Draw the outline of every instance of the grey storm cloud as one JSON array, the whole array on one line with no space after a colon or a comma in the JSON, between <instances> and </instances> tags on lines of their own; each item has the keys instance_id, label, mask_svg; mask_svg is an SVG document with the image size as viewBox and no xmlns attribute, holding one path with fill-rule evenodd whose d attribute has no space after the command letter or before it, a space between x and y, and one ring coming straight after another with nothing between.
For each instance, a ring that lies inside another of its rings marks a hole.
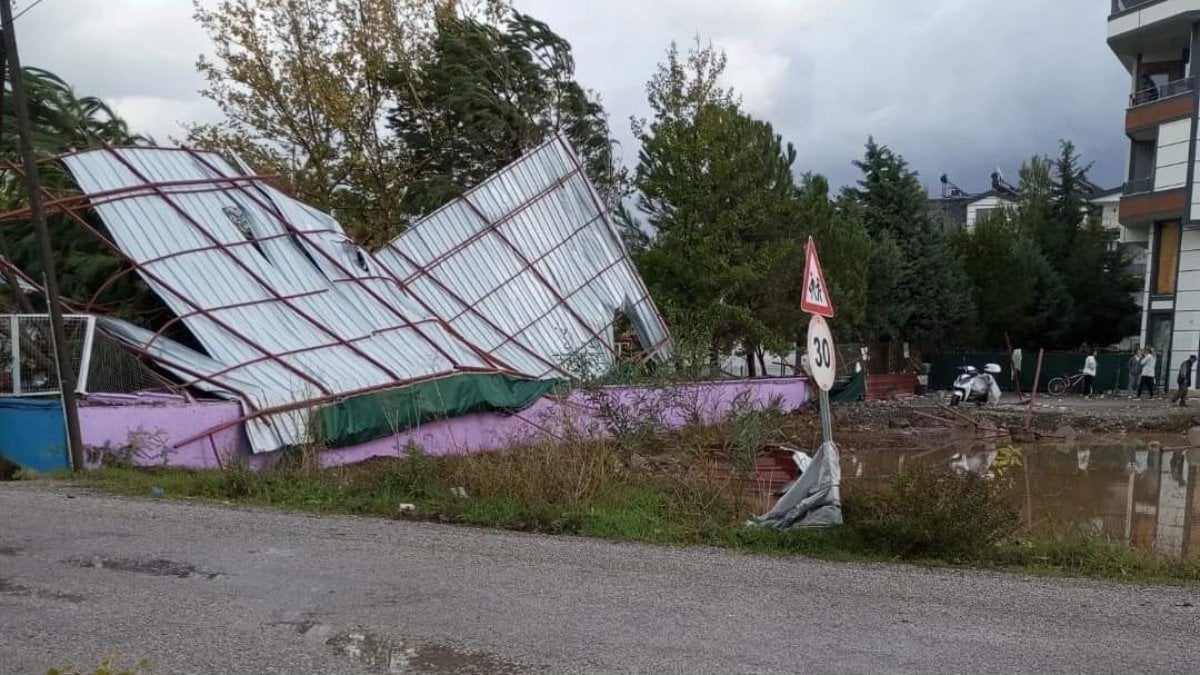
<instances>
[{"instance_id":1,"label":"grey storm cloud","mask_svg":"<svg viewBox=\"0 0 1200 675\"><path fill-rule=\"evenodd\" d=\"M685 47L698 37L722 47L728 55L727 83L738 91L748 112L769 121L798 150L797 170L824 173L837 185L852 182L858 174L851 164L870 135L904 155L931 188L944 171L965 190L986 190L989 173L998 165L1013 179L1022 161L1036 153L1055 153L1059 139L1073 139L1085 159L1094 163L1093 180L1106 186L1120 183L1127 156L1122 121L1129 88L1128 76L1104 43L1108 0L1011 0L1002 4L969 0L838 0L589 0L515 0L518 8L543 20L573 44L580 82L601 94L628 165L636 161L637 148L629 129L629 117L646 115L644 85L672 40ZM203 84L193 68L196 57L209 48L206 37L194 22L188 0L45 0L17 22L25 64L49 68L74 84L78 92L107 98L137 128L164 140L181 135L180 122L213 120L218 113L196 93Z\"/></svg>"}]
</instances>

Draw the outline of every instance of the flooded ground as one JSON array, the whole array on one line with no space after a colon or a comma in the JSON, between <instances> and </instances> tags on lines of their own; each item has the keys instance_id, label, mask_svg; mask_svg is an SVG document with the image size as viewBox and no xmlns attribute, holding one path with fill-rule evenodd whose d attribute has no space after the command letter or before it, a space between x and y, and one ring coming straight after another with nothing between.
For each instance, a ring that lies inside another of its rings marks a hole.
<instances>
[{"instance_id":1,"label":"flooded ground","mask_svg":"<svg viewBox=\"0 0 1200 675\"><path fill-rule=\"evenodd\" d=\"M1016 444L1019 454L1007 449L1006 443L959 440L916 448L902 447L846 448L842 460L843 481L849 491L857 484L877 484L894 475L907 464L924 464L980 473L1010 481L1021 503L1024 518L1037 532L1072 525L1086 526L1141 549L1172 558L1200 559L1200 448L1192 448L1184 436L1128 438L1117 442L1100 439L1053 443Z\"/></svg>"}]
</instances>

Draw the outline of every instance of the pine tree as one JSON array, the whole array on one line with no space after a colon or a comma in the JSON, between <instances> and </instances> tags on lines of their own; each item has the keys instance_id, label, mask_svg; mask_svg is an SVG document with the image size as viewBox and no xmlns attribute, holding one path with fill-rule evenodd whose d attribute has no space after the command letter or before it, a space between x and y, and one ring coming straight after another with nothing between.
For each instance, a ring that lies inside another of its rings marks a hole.
<instances>
[{"instance_id":1,"label":"pine tree","mask_svg":"<svg viewBox=\"0 0 1200 675\"><path fill-rule=\"evenodd\" d=\"M581 155L588 175L609 208L616 209L628 191L626 172L615 164L606 113L596 96L582 88L574 79L575 66L571 46L544 23L528 15L511 11L502 27L446 11L438 16L429 56L417 69L399 69L394 74L397 100L387 119L399 145L399 162L412 167L412 176L405 186L401 202L406 213L416 217L431 212L510 163L557 131L563 133Z\"/></svg>"},{"instance_id":2,"label":"pine tree","mask_svg":"<svg viewBox=\"0 0 1200 675\"><path fill-rule=\"evenodd\" d=\"M864 224L878 250L871 265L880 264L880 270L872 273L871 314L885 307L885 315L875 321L875 339L911 341L926 349L956 346L963 341L963 327L970 327L974 309L968 278L944 228L933 214L917 175L900 156L869 138L863 159L854 163L864 173L856 188L848 189L845 195L859 203Z\"/></svg>"}]
</instances>

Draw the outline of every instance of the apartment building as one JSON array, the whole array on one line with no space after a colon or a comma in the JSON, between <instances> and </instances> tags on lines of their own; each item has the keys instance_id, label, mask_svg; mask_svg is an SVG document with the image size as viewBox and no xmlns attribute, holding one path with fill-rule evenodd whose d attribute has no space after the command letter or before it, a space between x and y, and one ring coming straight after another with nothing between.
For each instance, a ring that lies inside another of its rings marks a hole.
<instances>
[{"instance_id":1,"label":"apartment building","mask_svg":"<svg viewBox=\"0 0 1200 675\"><path fill-rule=\"evenodd\" d=\"M1129 94L1124 129L1129 143L1127 180L1119 201L1118 215L1124 242L1145 245L1148 253L1142 302L1141 343L1154 346L1159 354L1159 382L1166 382L1188 356L1200 351L1200 191L1197 186L1198 105L1195 64L1192 56L1200 47L1200 0L1111 0L1107 43L1129 73Z\"/></svg>"}]
</instances>

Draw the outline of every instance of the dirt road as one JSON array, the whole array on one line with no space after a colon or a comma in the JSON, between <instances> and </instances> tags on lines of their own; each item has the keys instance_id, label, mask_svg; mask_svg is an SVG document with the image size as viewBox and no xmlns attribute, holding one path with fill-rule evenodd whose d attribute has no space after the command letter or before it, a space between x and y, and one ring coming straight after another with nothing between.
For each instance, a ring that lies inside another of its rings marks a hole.
<instances>
[{"instance_id":1,"label":"dirt road","mask_svg":"<svg viewBox=\"0 0 1200 675\"><path fill-rule=\"evenodd\" d=\"M52 665L93 666L107 653L150 658L159 673L801 673L911 673L1196 672L1200 634L1200 589L1141 587L982 573L748 557L705 550L681 550L381 520L311 516L89 494L67 486L0 483L0 672L41 674Z\"/></svg>"}]
</instances>

